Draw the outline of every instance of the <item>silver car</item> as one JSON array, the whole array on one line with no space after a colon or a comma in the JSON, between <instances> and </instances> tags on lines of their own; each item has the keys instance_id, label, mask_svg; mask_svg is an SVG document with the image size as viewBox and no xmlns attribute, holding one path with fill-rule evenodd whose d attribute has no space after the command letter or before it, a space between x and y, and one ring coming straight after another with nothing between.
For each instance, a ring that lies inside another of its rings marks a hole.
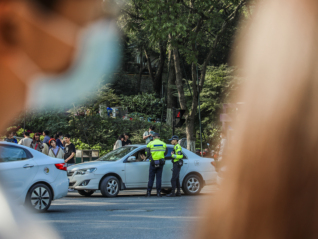
<instances>
[{"instance_id":1,"label":"silver car","mask_svg":"<svg viewBox=\"0 0 318 239\"><path fill-rule=\"evenodd\" d=\"M147 189L149 174L149 162L145 157L145 153L146 145L129 145L115 150L99 158L98 160L79 164L68 167L69 188L77 190L80 195L87 196L92 195L96 190L100 190L103 196L108 197L116 197L120 190L139 189ZM184 193L190 195L198 194L204 186L216 183L217 174L212 163L213 159L207 158L202 158L190 151L183 148L184 159L184 164L181 169L180 176L180 183ZM173 150L173 145L167 145L168 149L168 153L165 157L166 162L163 169L162 184L163 192L168 192L171 187L172 165L171 158L171 153ZM155 189L156 183L153 184Z\"/></svg>"}]
</instances>

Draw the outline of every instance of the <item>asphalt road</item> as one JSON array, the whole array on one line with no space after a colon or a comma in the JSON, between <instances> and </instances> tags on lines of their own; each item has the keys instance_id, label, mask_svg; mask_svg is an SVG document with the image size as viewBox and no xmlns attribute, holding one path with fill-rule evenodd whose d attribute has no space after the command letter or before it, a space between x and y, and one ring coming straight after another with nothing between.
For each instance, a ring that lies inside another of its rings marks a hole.
<instances>
[{"instance_id":1,"label":"asphalt road","mask_svg":"<svg viewBox=\"0 0 318 239\"><path fill-rule=\"evenodd\" d=\"M214 187L205 187L199 196L185 196L174 198L166 198L168 197L156 198L154 190L151 198L144 198L145 191L137 190L120 192L117 198L105 198L98 192L89 197L80 196L77 192L70 192L67 197L54 201L51 206L48 212L43 215L42 220L48 223L58 231L62 238L117 238L136 238L140 239L145 238L163 238L167 239L188 238L195 238L196 230L196 224L204 212L203 201L209 200L215 189Z\"/></svg>"}]
</instances>

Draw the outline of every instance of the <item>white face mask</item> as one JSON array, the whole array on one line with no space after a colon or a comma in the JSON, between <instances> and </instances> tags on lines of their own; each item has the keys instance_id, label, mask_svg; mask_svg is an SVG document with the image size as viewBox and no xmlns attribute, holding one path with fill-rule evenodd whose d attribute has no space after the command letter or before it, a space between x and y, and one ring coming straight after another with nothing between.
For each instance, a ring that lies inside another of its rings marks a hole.
<instances>
[{"instance_id":1,"label":"white face mask","mask_svg":"<svg viewBox=\"0 0 318 239\"><path fill-rule=\"evenodd\" d=\"M63 106L64 105L69 106L73 103L78 103L85 99L85 96L89 93L97 89L99 85L99 81L107 76L106 81L111 77L115 70L120 58L119 35L114 24L105 20L101 20L93 23L83 30L83 31L80 35L77 48L78 50L75 60L69 70L63 74L53 75L46 75L38 76L36 80L31 84L27 103L29 107L36 108Z\"/></svg>"}]
</instances>

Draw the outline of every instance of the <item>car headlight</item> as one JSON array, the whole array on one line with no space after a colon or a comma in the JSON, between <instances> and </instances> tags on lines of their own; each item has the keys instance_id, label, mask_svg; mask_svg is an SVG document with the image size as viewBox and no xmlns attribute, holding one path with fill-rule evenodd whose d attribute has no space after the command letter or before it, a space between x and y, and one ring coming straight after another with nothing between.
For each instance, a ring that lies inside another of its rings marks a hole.
<instances>
[{"instance_id":1,"label":"car headlight","mask_svg":"<svg viewBox=\"0 0 318 239\"><path fill-rule=\"evenodd\" d=\"M94 168L85 168L87 169L83 169L77 170L76 175L83 175L87 174L92 173L98 169Z\"/></svg>"}]
</instances>

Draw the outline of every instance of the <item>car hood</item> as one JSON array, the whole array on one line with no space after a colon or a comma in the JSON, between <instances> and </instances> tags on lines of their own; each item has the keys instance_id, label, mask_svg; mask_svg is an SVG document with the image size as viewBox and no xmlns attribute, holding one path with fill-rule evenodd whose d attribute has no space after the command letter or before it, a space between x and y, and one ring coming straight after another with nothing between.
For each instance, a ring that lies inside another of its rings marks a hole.
<instances>
[{"instance_id":1,"label":"car hood","mask_svg":"<svg viewBox=\"0 0 318 239\"><path fill-rule=\"evenodd\" d=\"M117 161L92 161L90 162L86 162L74 165L67 168L68 171L73 171L81 169L90 168L98 167L102 165L108 164L116 162Z\"/></svg>"}]
</instances>

